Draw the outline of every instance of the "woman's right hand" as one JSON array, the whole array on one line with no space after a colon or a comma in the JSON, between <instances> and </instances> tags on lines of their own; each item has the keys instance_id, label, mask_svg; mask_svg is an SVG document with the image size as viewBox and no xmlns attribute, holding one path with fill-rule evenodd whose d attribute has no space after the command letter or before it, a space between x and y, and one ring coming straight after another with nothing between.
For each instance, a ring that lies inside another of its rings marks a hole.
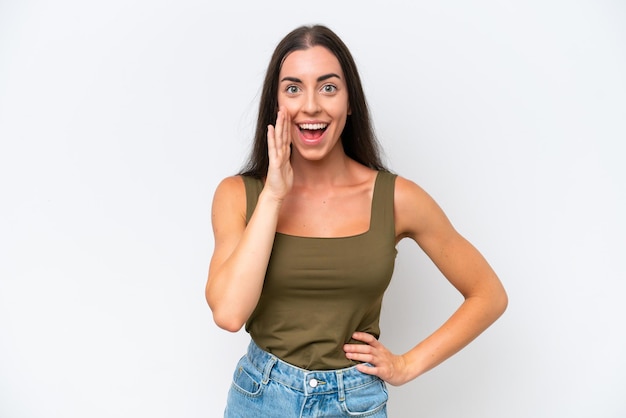
<instances>
[{"instance_id":1,"label":"woman's right hand","mask_svg":"<svg viewBox=\"0 0 626 418\"><path fill-rule=\"evenodd\" d=\"M277 199L282 200L292 188L293 182L293 170L290 162L291 148L291 119L285 110L282 107L278 112L276 126L268 125L268 144L269 164L267 176L264 189Z\"/></svg>"},{"instance_id":2,"label":"woman's right hand","mask_svg":"<svg viewBox=\"0 0 626 418\"><path fill-rule=\"evenodd\" d=\"M250 220L246 223L246 194L244 181L236 176L224 180L217 188L213 202L212 219L215 241L214 251L211 261L205 294L215 321L222 328L236 333L245 323L255 308L261 295L268 263L273 246L280 209L285 197L293 186L293 173L290 161L291 149L291 120L284 109L279 109L275 126L268 126L268 147L269 165L264 188L260 195Z\"/></svg>"}]
</instances>

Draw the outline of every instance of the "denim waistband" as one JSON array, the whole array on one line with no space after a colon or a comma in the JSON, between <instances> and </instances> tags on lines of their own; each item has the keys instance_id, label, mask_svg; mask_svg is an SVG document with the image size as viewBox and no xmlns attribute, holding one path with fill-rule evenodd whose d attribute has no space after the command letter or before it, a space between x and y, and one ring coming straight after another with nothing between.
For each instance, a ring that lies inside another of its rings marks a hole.
<instances>
[{"instance_id":1,"label":"denim waistband","mask_svg":"<svg viewBox=\"0 0 626 418\"><path fill-rule=\"evenodd\" d=\"M280 383L306 395L335 393L340 392L340 398L343 398L343 392L379 381L377 376L369 375L361 372L354 366L348 368L333 370L312 371L299 368L283 361L258 347L255 342L251 341L248 348L247 355L248 359L256 369L263 374L263 383L266 384L270 380Z\"/></svg>"}]
</instances>

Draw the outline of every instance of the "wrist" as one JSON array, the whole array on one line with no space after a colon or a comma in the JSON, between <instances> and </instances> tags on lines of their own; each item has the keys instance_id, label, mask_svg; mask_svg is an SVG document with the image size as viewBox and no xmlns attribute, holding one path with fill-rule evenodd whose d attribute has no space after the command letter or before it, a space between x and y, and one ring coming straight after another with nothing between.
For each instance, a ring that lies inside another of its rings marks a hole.
<instances>
[{"instance_id":1,"label":"wrist","mask_svg":"<svg viewBox=\"0 0 626 418\"><path fill-rule=\"evenodd\" d=\"M406 382L412 381L427 371L424 367L422 362L419 360L419 356L413 351L409 351L401 356L404 365L403 370L403 375Z\"/></svg>"},{"instance_id":2,"label":"wrist","mask_svg":"<svg viewBox=\"0 0 626 418\"><path fill-rule=\"evenodd\" d=\"M264 188L259 195L257 204L265 204L274 205L280 207L284 200L285 196L280 194L275 193L271 191L266 188Z\"/></svg>"}]
</instances>

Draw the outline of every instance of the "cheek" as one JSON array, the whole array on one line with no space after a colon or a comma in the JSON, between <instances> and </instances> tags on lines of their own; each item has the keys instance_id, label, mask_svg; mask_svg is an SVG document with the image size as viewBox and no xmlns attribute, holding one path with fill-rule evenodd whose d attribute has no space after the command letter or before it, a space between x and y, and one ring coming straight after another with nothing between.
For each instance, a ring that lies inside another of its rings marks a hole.
<instances>
[{"instance_id":1,"label":"cheek","mask_svg":"<svg viewBox=\"0 0 626 418\"><path fill-rule=\"evenodd\" d=\"M287 101L282 101L279 99L278 103L280 108L282 107L292 119L296 115L298 111L298 107L296 105L293 101L285 100Z\"/></svg>"},{"instance_id":2,"label":"cheek","mask_svg":"<svg viewBox=\"0 0 626 418\"><path fill-rule=\"evenodd\" d=\"M295 99L286 97L284 93L279 92L277 96L277 102L279 107L293 107L293 103Z\"/></svg>"}]
</instances>

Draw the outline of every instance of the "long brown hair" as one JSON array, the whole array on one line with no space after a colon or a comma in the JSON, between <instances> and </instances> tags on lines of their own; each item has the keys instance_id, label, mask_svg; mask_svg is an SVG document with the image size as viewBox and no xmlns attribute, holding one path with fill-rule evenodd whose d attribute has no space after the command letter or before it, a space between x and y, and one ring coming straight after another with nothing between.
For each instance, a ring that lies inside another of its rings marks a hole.
<instances>
[{"instance_id":1,"label":"long brown hair","mask_svg":"<svg viewBox=\"0 0 626 418\"><path fill-rule=\"evenodd\" d=\"M323 46L333 53L339 61L346 79L351 113L347 118L345 127L341 135L342 145L347 156L364 165L375 170L388 171L381 161L380 147L376 139L371 121L369 110L355 62L348 48L338 36L327 27L320 25L298 27L284 37L276 47L269 63L263 85L253 146L248 160L240 174L260 178L264 177L267 173L269 162L267 142L267 126L276 122L278 103L278 80L283 61L289 53L298 50L305 50L314 46Z\"/></svg>"}]
</instances>

